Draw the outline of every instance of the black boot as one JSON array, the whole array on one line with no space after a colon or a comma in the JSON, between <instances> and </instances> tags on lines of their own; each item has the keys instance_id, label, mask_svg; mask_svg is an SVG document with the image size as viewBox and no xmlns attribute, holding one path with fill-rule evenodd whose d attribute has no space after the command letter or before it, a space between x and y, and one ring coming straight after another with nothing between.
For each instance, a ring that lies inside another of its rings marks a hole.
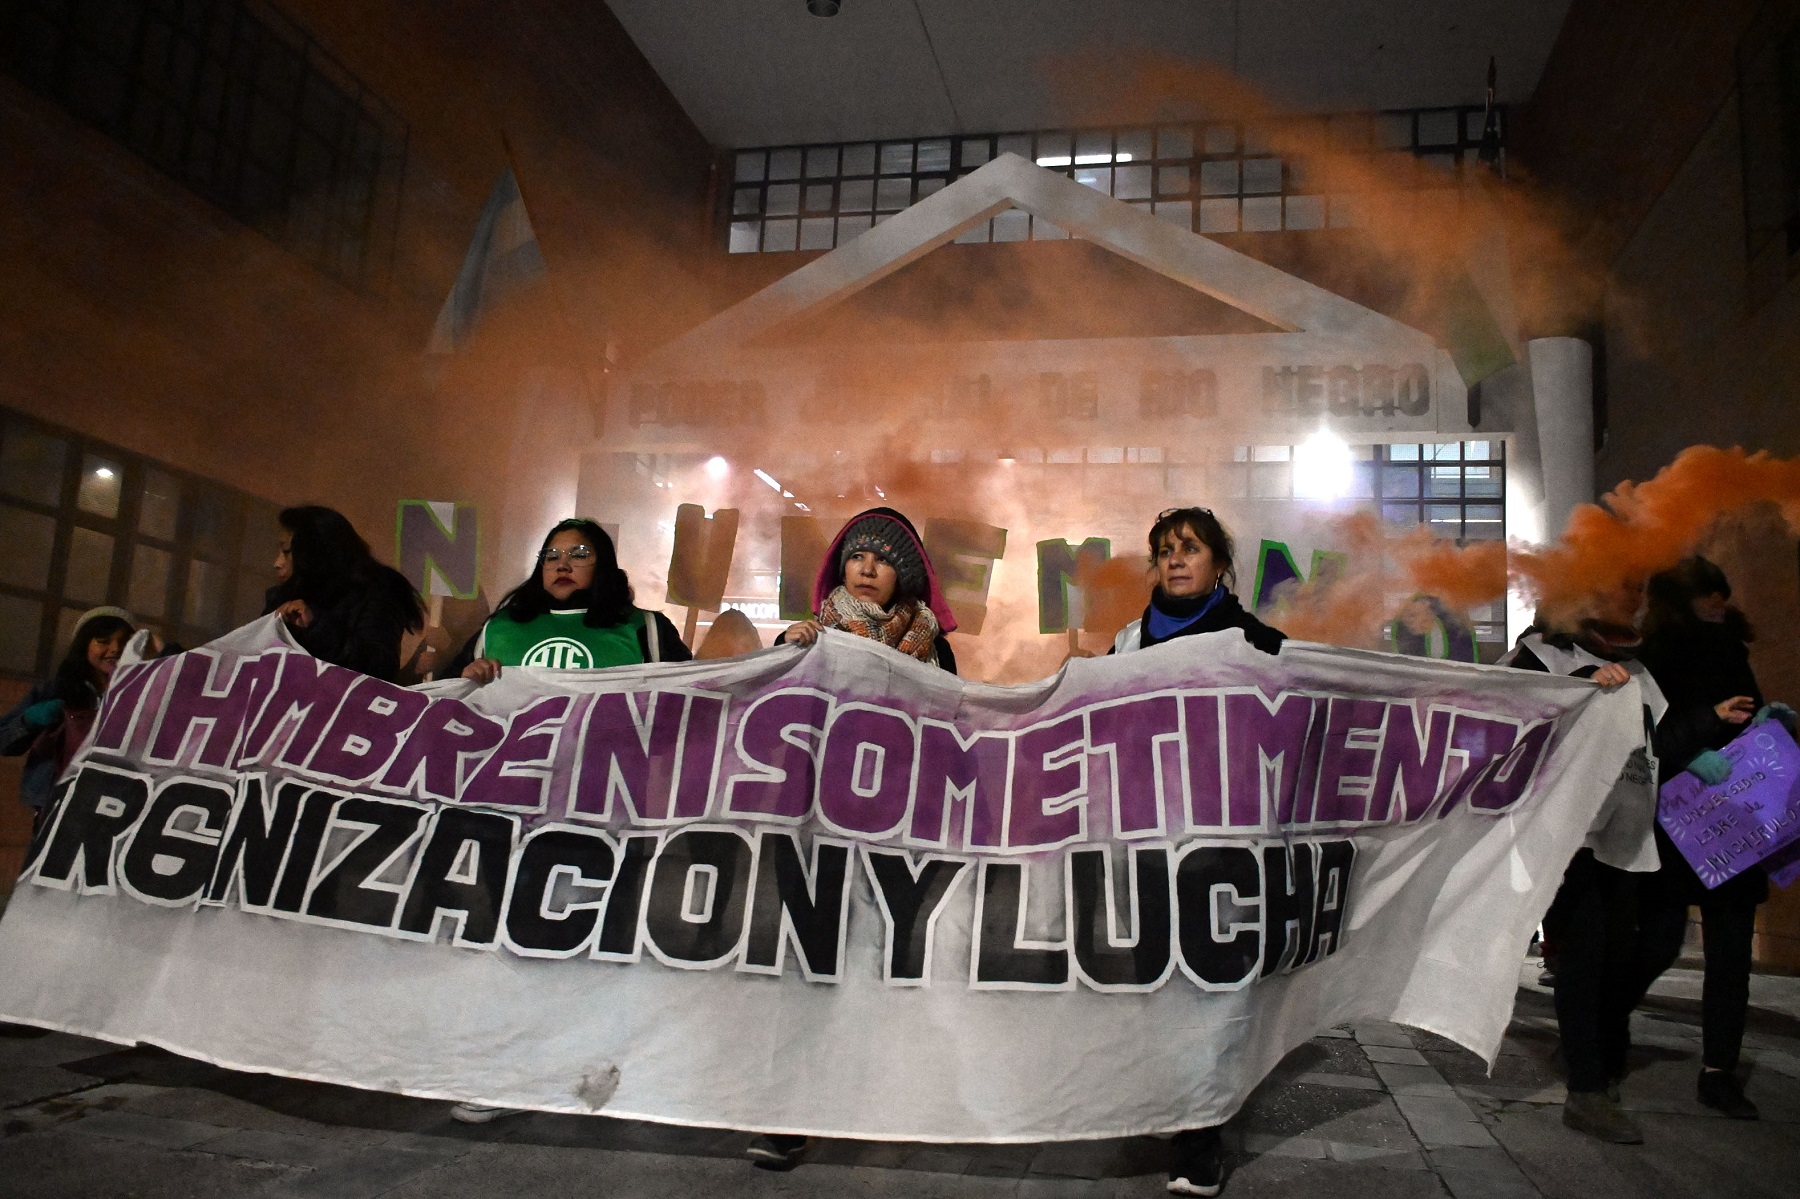
<instances>
[{"instance_id":1,"label":"black boot","mask_svg":"<svg viewBox=\"0 0 1800 1199\"><path fill-rule=\"evenodd\" d=\"M794 1169L800 1163L811 1143L809 1137L787 1134L770 1134L753 1138L744 1154L753 1164L762 1169L783 1172Z\"/></svg>"},{"instance_id":2,"label":"black boot","mask_svg":"<svg viewBox=\"0 0 1800 1199\"><path fill-rule=\"evenodd\" d=\"M1760 1114L1756 1105L1744 1096L1741 1085L1733 1072L1719 1070L1703 1070L1699 1077L1697 1089L1698 1099L1702 1105L1715 1109L1734 1119L1753 1120L1758 1119Z\"/></svg>"},{"instance_id":3,"label":"black boot","mask_svg":"<svg viewBox=\"0 0 1800 1199\"><path fill-rule=\"evenodd\" d=\"M1176 1133L1172 1139L1173 1161L1169 1169L1167 1189L1172 1195L1215 1196L1221 1192L1224 1176L1224 1169L1219 1126L1189 1130Z\"/></svg>"}]
</instances>

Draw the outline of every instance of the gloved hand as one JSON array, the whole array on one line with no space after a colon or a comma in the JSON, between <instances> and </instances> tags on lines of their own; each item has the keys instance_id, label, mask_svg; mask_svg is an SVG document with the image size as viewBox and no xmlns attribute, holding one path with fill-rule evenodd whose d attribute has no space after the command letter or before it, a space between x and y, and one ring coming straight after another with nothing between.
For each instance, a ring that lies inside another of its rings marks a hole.
<instances>
[{"instance_id":1,"label":"gloved hand","mask_svg":"<svg viewBox=\"0 0 1800 1199\"><path fill-rule=\"evenodd\" d=\"M1699 752L1688 764L1686 769L1709 786L1716 786L1724 782L1730 775L1732 768L1730 760L1718 750L1709 749Z\"/></svg>"},{"instance_id":2,"label":"gloved hand","mask_svg":"<svg viewBox=\"0 0 1800 1199\"><path fill-rule=\"evenodd\" d=\"M26 708L21 716L27 728L36 731L49 728L60 719L64 709L64 702L59 698L52 698L41 701Z\"/></svg>"},{"instance_id":3,"label":"gloved hand","mask_svg":"<svg viewBox=\"0 0 1800 1199\"><path fill-rule=\"evenodd\" d=\"M1751 721L1752 725L1759 725L1770 719L1775 719L1792 735L1797 735L1797 725L1800 725L1800 716L1793 707L1781 702L1771 702L1760 708Z\"/></svg>"}]
</instances>

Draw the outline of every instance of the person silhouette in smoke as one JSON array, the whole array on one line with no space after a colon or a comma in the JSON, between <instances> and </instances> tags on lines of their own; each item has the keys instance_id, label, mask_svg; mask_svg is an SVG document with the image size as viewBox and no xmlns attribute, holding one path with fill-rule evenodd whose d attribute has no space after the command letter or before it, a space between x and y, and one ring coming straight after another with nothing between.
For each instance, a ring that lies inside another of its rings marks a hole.
<instances>
[{"instance_id":1,"label":"person silhouette in smoke","mask_svg":"<svg viewBox=\"0 0 1800 1199\"><path fill-rule=\"evenodd\" d=\"M422 630L424 606L418 593L400 572L377 561L347 518L331 508L311 505L286 508L279 514L280 540L274 566L277 583L265 593L264 614L279 614L300 646L315 658L393 682L401 668L400 647L404 634Z\"/></svg>"},{"instance_id":2,"label":"person silhouette in smoke","mask_svg":"<svg viewBox=\"0 0 1800 1199\"><path fill-rule=\"evenodd\" d=\"M1687 770L1709 785L1724 783L1731 773L1731 763L1719 751L1753 725L1775 719L1793 733L1797 721L1794 709L1783 703L1765 703L1749 661L1750 623L1730 602L1732 591L1724 571L1704 557L1693 556L1650 579L1642 660L1666 696L1668 709L1656 726L1655 743L1663 783ZM1768 877L1758 864L1709 890L1659 824L1655 831L1662 866L1641 887L1638 915L1638 961L1632 989L1634 1004L1681 953L1690 906L1699 906L1703 924L1702 1068L1697 1081L1698 1101L1736 1119L1757 1119L1760 1111L1745 1095L1736 1074L1747 1019L1756 909L1768 897Z\"/></svg>"},{"instance_id":3,"label":"person silhouette in smoke","mask_svg":"<svg viewBox=\"0 0 1800 1199\"><path fill-rule=\"evenodd\" d=\"M843 527L828 549L815 581L813 596L815 617L789 626L776 644L812 645L823 629L834 629L870 639L956 674L956 660L945 635L958 627L915 527L904 515L890 508L880 507L857 514Z\"/></svg>"},{"instance_id":4,"label":"person silhouette in smoke","mask_svg":"<svg viewBox=\"0 0 1800 1199\"><path fill-rule=\"evenodd\" d=\"M1125 626L1116 638L1112 654L1147 650L1179 638L1236 628L1252 646L1266 653L1277 654L1286 635L1246 612L1228 586L1235 582L1233 538L1211 510L1199 507L1169 509L1160 514L1148 533L1149 565L1156 585L1143 616ZM1173 1159L1168 1172L1167 1190L1172 1194L1218 1196L1225 1178L1220 1125L1178 1131L1172 1138Z\"/></svg>"},{"instance_id":5,"label":"person silhouette in smoke","mask_svg":"<svg viewBox=\"0 0 1800 1199\"><path fill-rule=\"evenodd\" d=\"M1656 796L1647 743L1665 702L1643 665L1633 660L1641 642L1634 622L1642 585L1629 583L1598 600L1607 613L1574 620L1575 632L1562 631L1541 612L1499 664L1589 680L1602 687L1620 687L1637 677L1644 688L1646 744L1635 751L1614 783L1580 850L1571 859L1543 922L1545 959L1553 974L1554 1001L1567 1077L1563 1122L1569 1128L1615 1144L1641 1144L1643 1131L1619 1103L1618 1086L1626 1073L1635 947L1638 886L1644 872L1655 870L1657 857L1652 835Z\"/></svg>"}]
</instances>

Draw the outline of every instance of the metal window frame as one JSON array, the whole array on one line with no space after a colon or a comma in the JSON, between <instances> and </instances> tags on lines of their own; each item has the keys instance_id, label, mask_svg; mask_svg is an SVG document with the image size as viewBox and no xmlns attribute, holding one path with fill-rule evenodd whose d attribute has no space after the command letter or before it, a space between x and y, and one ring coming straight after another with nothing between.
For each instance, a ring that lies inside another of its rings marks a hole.
<instances>
[{"instance_id":1,"label":"metal window frame","mask_svg":"<svg viewBox=\"0 0 1800 1199\"><path fill-rule=\"evenodd\" d=\"M12 59L0 48L0 66L59 102L159 170L340 283L367 292L393 272L410 126L301 27L267 0L224 0L188 5L156 0L127 0L118 29L131 28L125 61L97 42L79 22L79 6L66 0L14 0L0 10L0 38L29 20L55 40L46 62ZM330 164L316 187L301 195L297 176L309 94L322 86L342 99L336 139L320 137ZM78 55L111 69L120 88L117 109L108 115L83 106L76 90ZM285 124L285 139L271 159L255 145L257 135ZM273 180L267 207L257 206L248 182L258 170ZM185 82L167 69L178 45L192 52ZM360 140L374 130L372 155ZM286 64L277 77L273 64Z\"/></svg>"},{"instance_id":2,"label":"metal window frame","mask_svg":"<svg viewBox=\"0 0 1800 1199\"><path fill-rule=\"evenodd\" d=\"M15 509L53 519L55 530L44 588L33 588L0 582L0 594L41 603L36 657L30 670L0 667L0 677L30 679L46 678L65 648L57 634L64 609L91 607L91 599L71 600L66 593L70 546L76 528L112 537L112 553L104 602L129 609L132 562L140 544L170 554L170 569L164 584L161 616L146 617L140 622L185 645L200 644L230 630L252 598L259 608L266 581L245 563L246 547L265 523L272 546L274 519L280 505L212 479L8 408L0 408L0 450L20 427L57 440L67 446L57 504L51 506L12 494L0 486L0 508ZM151 469L172 477L182 488L174 539L155 536L140 530L145 477ZM85 460L91 454L121 465L120 503L115 516L107 517L81 509L78 498ZM192 563L198 559L219 568L224 575L217 624L189 623L185 603ZM230 508L224 541L210 554L199 553L196 498L204 492L223 500Z\"/></svg>"},{"instance_id":3,"label":"metal window frame","mask_svg":"<svg viewBox=\"0 0 1800 1199\"><path fill-rule=\"evenodd\" d=\"M1188 228L1200 231L1200 199L1236 199L1239 213L1235 233L1242 232L1242 200L1276 198L1281 206L1281 230L1332 228L1336 198L1321 190L1303 188L1292 163L1272 150L1262 148L1254 126L1239 122L1134 122L1109 126L754 147L732 151L732 180L720 200L725 253L800 252L768 245L764 230L768 220L808 220L804 205L806 186L830 184L833 202L830 211L810 213L811 219L832 219L833 246L844 244L842 218L866 215L842 209L842 185L847 181L870 181L872 193L883 179L910 178L909 201L915 203L929 193L921 188L941 179L940 187L979 168L964 163L964 146L984 145L982 163L993 160L1003 139L1023 139L1034 162L1046 156L1043 138L1069 139L1069 162L1047 166L1072 178L1082 169L1116 168L1120 135L1148 133L1151 147L1149 158L1133 157L1129 165L1148 165L1152 172L1150 198L1125 201L1155 213L1163 204L1188 204ZM1407 149L1416 156L1451 154L1458 160L1446 186L1460 186L1481 138L1469 136L1469 116L1486 112L1480 104L1287 118L1316 124L1327 130L1350 121L1367 122L1367 137L1347 152L1373 155ZM1199 180L1203 163L1234 160L1240 164L1237 190L1230 195L1203 195ZM1245 192L1241 163L1280 157L1281 188L1277 191ZM1457 133L1454 143L1420 144L1420 116L1432 114L1454 115ZM801 190L800 210L793 216L769 216L766 193L771 184L796 184ZM924 172L917 171L917 148L922 142L949 141L949 168ZM882 174L881 153L885 146L911 144L914 168L910 173ZM1289 225L1289 197L1318 197L1323 224ZM1408 147L1384 147L1377 132L1379 119L1404 117L1409 134ZM1076 164L1081 138L1104 135L1111 152L1105 163ZM772 181L768 176L773 153L798 153L801 173L791 180ZM1157 187L1164 167L1188 167L1189 175L1186 192L1162 194ZM830 175L813 177L805 174L808 155L823 150L836 151L837 171ZM868 172L844 172L844 151L869 145L874 159ZM1190 154L1164 154L1165 132L1186 130ZM731 227L755 226L754 249L731 250ZM739 159L760 154L762 165L759 179L738 180ZM1207 132L1230 129L1232 150L1207 152ZM978 242L993 240L993 221L957 239ZM755 193L754 211L737 212L739 193ZM867 214L874 224L893 214L875 208L873 197ZM1505 106L1499 107L1503 141L1510 120ZM1037 219L1031 218L1026 238L1037 241ZM1109 183L1107 195L1116 190L1116 175ZM799 245L801 228L795 224L795 245Z\"/></svg>"}]
</instances>

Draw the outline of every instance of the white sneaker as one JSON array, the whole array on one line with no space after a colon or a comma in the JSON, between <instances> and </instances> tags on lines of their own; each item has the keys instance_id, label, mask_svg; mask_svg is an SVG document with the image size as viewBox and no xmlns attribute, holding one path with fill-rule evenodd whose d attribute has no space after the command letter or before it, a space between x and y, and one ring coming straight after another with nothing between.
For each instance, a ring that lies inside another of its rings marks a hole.
<instances>
[{"instance_id":1,"label":"white sneaker","mask_svg":"<svg viewBox=\"0 0 1800 1199\"><path fill-rule=\"evenodd\" d=\"M524 1109L489 1106L467 1103L456 1103L451 1110L451 1117L460 1122L471 1124L483 1124L503 1117L520 1114Z\"/></svg>"}]
</instances>

